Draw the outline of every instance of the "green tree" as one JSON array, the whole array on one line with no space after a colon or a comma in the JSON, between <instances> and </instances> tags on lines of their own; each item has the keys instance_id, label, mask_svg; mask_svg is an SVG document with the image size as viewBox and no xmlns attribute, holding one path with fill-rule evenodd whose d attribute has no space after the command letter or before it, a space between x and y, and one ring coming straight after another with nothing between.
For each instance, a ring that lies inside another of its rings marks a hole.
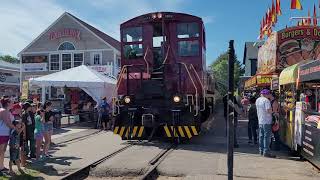
<instances>
[{"instance_id":1,"label":"green tree","mask_svg":"<svg viewBox=\"0 0 320 180\"><path fill-rule=\"evenodd\" d=\"M8 55L2 55L1 57L0 55L0 60L1 60L11 63L19 63L19 62L18 58Z\"/></svg>"},{"instance_id":2,"label":"green tree","mask_svg":"<svg viewBox=\"0 0 320 180\"><path fill-rule=\"evenodd\" d=\"M222 53L210 66L210 70L211 69L216 79L217 83L217 89L218 91L221 95L226 94L227 90L228 82L228 52L224 52L226 53ZM237 56L235 56L234 71L234 79L235 87L238 87L240 78L244 73L244 68L238 60L237 61Z\"/></svg>"}]
</instances>

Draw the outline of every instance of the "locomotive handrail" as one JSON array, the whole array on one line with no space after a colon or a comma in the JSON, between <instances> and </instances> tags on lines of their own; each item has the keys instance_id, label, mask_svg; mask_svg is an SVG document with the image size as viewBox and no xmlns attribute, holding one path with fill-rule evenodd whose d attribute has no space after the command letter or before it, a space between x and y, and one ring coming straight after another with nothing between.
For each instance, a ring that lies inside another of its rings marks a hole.
<instances>
[{"instance_id":1,"label":"locomotive handrail","mask_svg":"<svg viewBox=\"0 0 320 180\"><path fill-rule=\"evenodd\" d=\"M200 84L202 88L203 92L203 109L200 109L200 111L204 111L206 107L205 104L206 97L206 93L203 83L202 83L200 78L193 65L192 64L190 65L196 75L196 77L197 77Z\"/></svg>"},{"instance_id":2,"label":"locomotive handrail","mask_svg":"<svg viewBox=\"0 0 320 180\"><path fill-rule=\"evenodd\" d=\"M149 50L149 46L148 45L144 56L144 60L146 64L147 75L148 73L149 75L149 64L147 60L146 59L147 54Z\"/></svg>"},{"instance_id":3,"label":"locomotive handrail","mask_svg":"<svg viewBox=\"0 0 320 180\"><path fill-rule=\"evenodd\" d=\"M118 114L120 114L120 105L119 101L117 97L112 97L112 115L115 116ZM115 109L117 109L117 114L115 113Z\"/></svg>"},{"instance_id":4,"label":"locomotive handrail","mask_svg":"<svg viewBox=\"0 0 320 180\"><path fill-rule=\"evenodd\" d=\"M167 51L166 56L164 60L163 65L165 64L168 58L169 53L170 49L170 45L169 44Z\"/></svg>"},{"instance_id":5,"label":"locomotive handrail","mask_svg":"<svg viewBox=\"0 0 320 180\"><path fill-rule=\"evenodd\" d=\"M186 104L188 107L189 103L189 97L191 97L192 105L194 105L194 99L192 94L188 94L186 95L187 99L187 104ZM191 105L190 107L190 112L192 112Z\"/></svg>"},{"instance_id":6,"label":"locomotive handrail","mask_svg":"<svg viewBox=\"0 0 320 180\"><path fill-rule=\"evenodd\" d=\"M188 68L186 64L182 62L177 62L183 65L187 71L187 72L192 83L194 87L196 92L195 96L196 106L196 112L194 116L197 116L198 114L198 109L199 111L198 106L198 91L194 81Z\"/></svg>"}]
</instances>

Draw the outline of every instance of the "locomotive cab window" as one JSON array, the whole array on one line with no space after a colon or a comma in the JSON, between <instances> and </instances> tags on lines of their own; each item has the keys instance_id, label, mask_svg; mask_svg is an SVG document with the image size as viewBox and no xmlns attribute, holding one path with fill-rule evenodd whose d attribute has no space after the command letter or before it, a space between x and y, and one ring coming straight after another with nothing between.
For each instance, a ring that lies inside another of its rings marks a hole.
<instances>
[{"instance_id":1,"label":"locomotive cab window","mask_svg":"<svg viewBox=\"0 0 320 180\"><path fill-rule=\"evenodd\" d=\"M193 40L195 41L179 41L178 44L178 50L179 56L198 56L199 54L199 41L197 40Z\"/></svg>"},{"instance_id":2,"label":"locomotive cab window","mask_svg":"<svg viewBox=\"0 0 320 180\"><path fill-rule=\"evenodd\" d=\"M130 27L132 28L127 28L123 30L122 35L122 41L125 42L139 42L143 40L142 31L142 27Z\"/></svg>"},{"instance_id":3,"label":"locomotive cab window","mask_svg":"<svg viewBox=\"0 0 320 180\"><path fill-rule=\"evenodd\" d=\"M195 23L179 23L177 26L177 37L180 38L188 38L199 37L199 28L198 24L194 22Z\"/></svg>"},{"instance_id":4,"label":"locomotive cab window","mask_svg":"<svg viewBox=\"0 0 320 180\"><path fill-rule=\"evenodd\" d=\"M139 58L143 56L143 48L142 44L132 44L130 45L124 45L123 50L125 52L123 52L126 59L132 59Z\"/></svg>"}]
</instances>

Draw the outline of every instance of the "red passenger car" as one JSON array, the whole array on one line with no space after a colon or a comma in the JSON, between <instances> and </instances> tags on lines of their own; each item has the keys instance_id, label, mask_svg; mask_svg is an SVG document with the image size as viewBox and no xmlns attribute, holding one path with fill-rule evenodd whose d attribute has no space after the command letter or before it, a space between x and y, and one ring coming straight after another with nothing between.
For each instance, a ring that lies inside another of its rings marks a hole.
<instances>
[{"instance_id":1,"label":"red passenger car","mask_svg":"<svg viewBox=\"0 0 320 180\"><path fill-rule=\"evenodd\" d=\"M118 96L113 98L113 112L116 117L114 133L118 134L124 139L151 139L154 137L185 138L190 138L199 134L201 123L209 117L213 104L213 95L214 83L211 77L206 71L205 44L205 31L203 22L201 18L187 14L167 12L158 12L139 16L123 23L120 28L121 32L121 71L119 75L117 90Z\"/></svg>"}]
</instances>

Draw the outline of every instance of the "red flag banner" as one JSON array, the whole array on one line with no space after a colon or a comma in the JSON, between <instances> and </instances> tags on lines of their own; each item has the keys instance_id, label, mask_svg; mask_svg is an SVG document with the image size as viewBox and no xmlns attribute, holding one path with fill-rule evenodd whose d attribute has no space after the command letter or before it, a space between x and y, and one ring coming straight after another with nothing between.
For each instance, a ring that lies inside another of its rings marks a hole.
<instances>
[{"instance_id":1,"label":"red flag banner","mask_svg":"<svg viewBox=\"0 0 320 180\"><path fill-rule=\"evenodd\" d=\"M277 15L281 15L282 14L281 9L281 7L280 0L276 0L276 13ZM320 3L320 0L319 1Z\"/></svg>"},{"instance_id":2,"label":"red flag banner","mask_svg":"<svg viewBox=\"0 0 320 180\"><path fill-rule=\"evenodd\" d=\"M291 0L291 9L293 9L302 10L303 9L301 4L300 0Z\"/></svg>"}]
</instances>

